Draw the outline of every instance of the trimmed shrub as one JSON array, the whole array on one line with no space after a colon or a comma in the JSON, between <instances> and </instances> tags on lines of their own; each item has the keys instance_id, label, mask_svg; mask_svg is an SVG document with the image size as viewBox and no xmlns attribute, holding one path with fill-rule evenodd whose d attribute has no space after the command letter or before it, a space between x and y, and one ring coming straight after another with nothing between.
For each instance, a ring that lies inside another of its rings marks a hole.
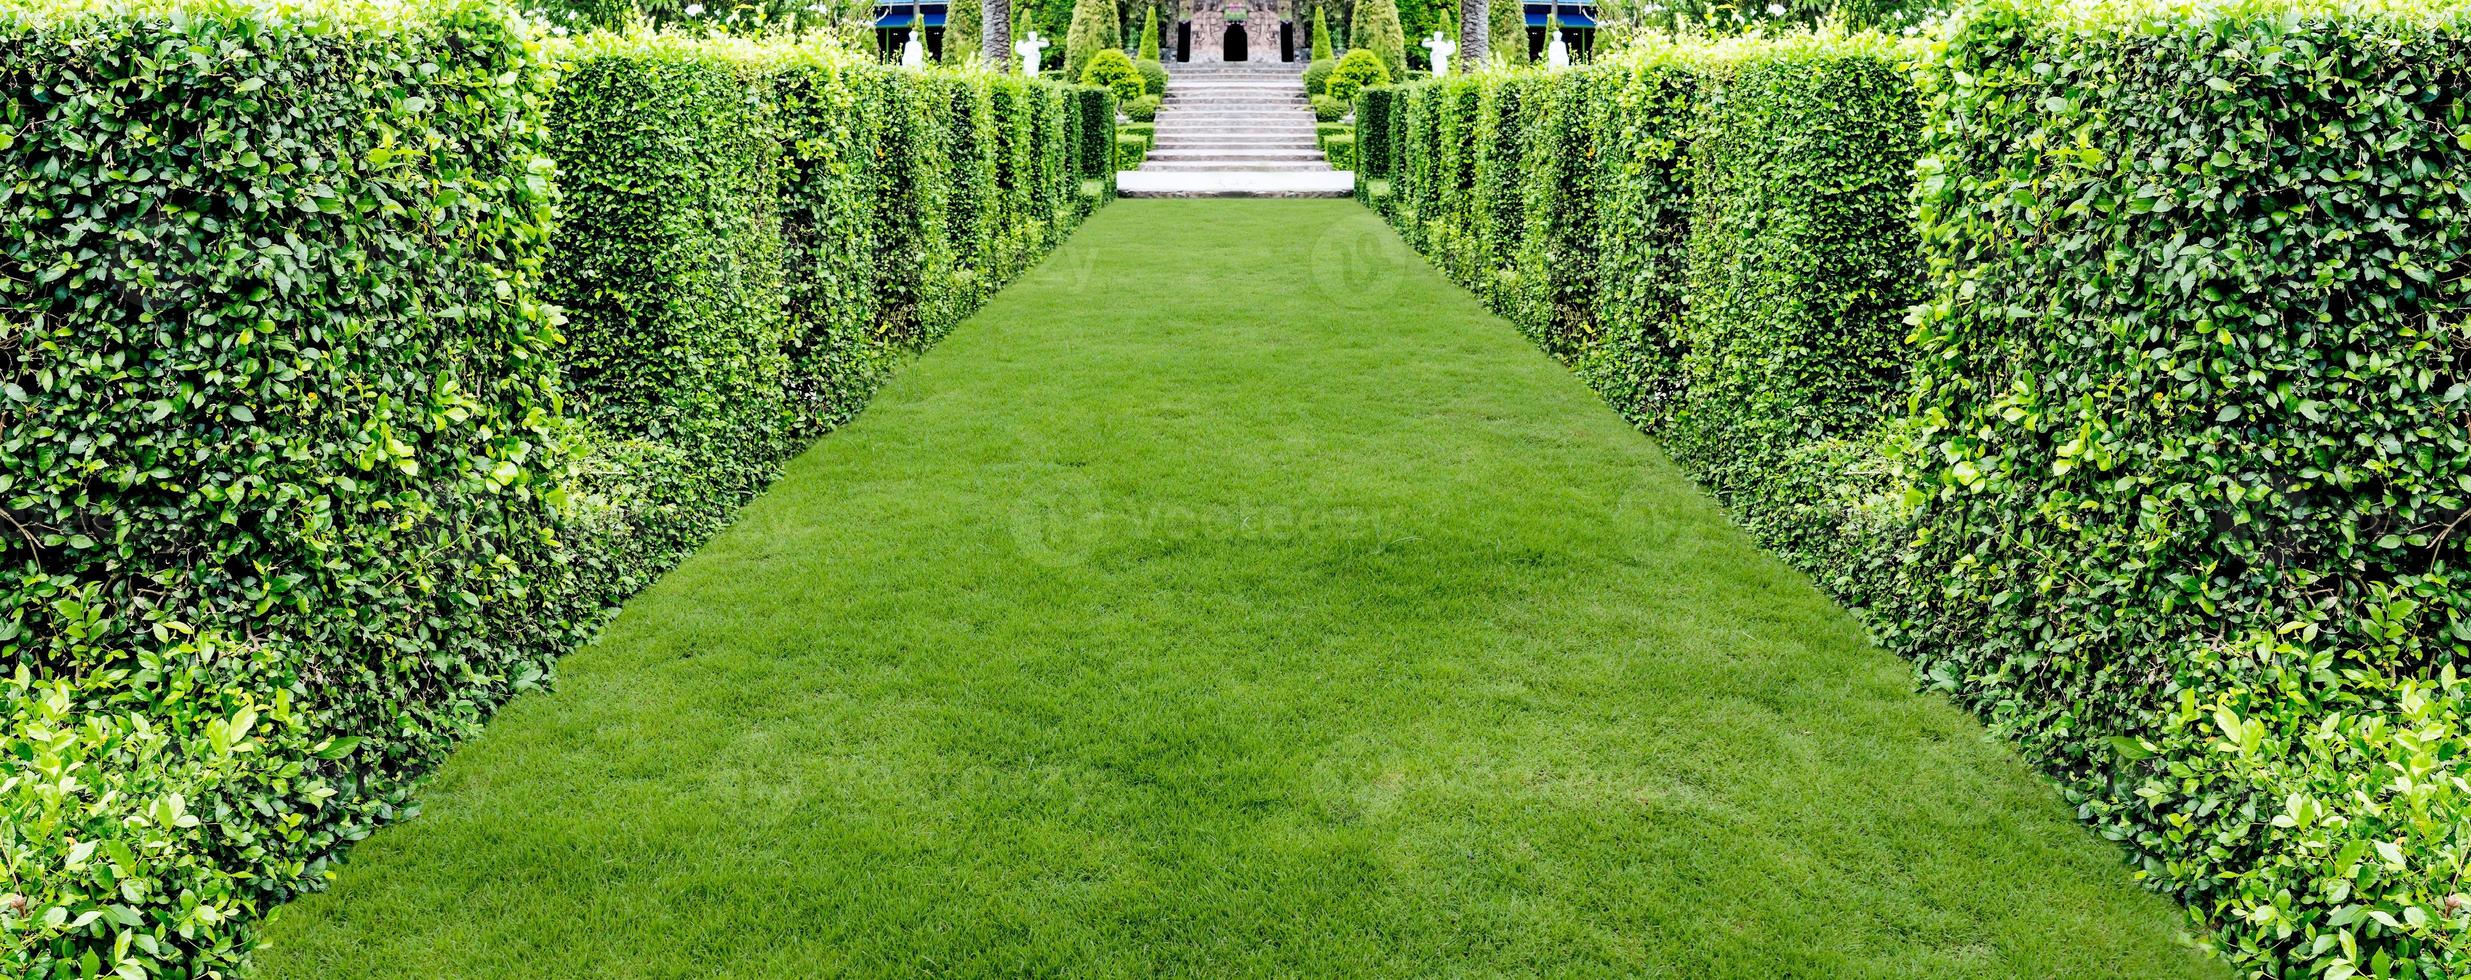
<instances>
[{"instance_id":1,"label":"trimmed shrub","mask_svg":"<svg viewBox=\"0 0 2471 980\"><path fill-rule=\"evenodd\" d=\"M1488 57L1510 67L1520 67L1530 64L1529 43L1524 13L1524 4L1516 2L1489 3L1488 46Z\"/></svg>"},{"instance_id":2,"label":"trimmed shrub","mask_svg":"<svg viewBox=\"0 0 2471 980\"><path fill-rule=\"evenodd\" d=\"M1834 475L1798 472L1796 464L1812 446L1867 438L1889 414L1906 377L1905 313L1919 299L1922 269L1910 204L1920 118L1918 95L1903 66L1911 53L1874 34L1845 37L1808 36L1721 48L1701 67L1699 113L1691 148L1692 206L1682 336L1685 406L1665 429L1664 444L1673 457L1734 507L1744 527L1763 542L1810 565L1831 566L1838 517L1805 510L1836 505L1802 497Z\"/></svg>"},{"instance_id":3,"label":"trimmed shrub","mask_svg":"<svg viewBox=\"0 0 2471 980\"><path fill-rule=\"evenodd\" d=\"M1352 102L1357 91L1366 87L1388 84L1394 73L1369 51L1351 50L1338 64L1324 90L1326 95L1343 103Z\"/></svg>"},{"instance_id":4,"label":"trimmed shrub","mask_svg":"<svg viewBox=\"0 0 2471 980\"><path fill-rule=\"evenodd\" d=\"M1116 167L1115 160L1117 103L1112 92L1103 88L1084 86L1073 89L1074 109L1076 115L1074 173L1083 178L1097 178L1103 181L1107 196L1113 196Z\"/></svg>"},{"instance_id":5,"label":"trimmed shrub","mask_svg":"<svg viewBox=\"0 0 2471 980\"><path fill-rule=\"evenodd\" d=\"M1112 91L1121 102L1138 99L1147 94L1143 78L1130 59L1121 51L1105 50L1090 58L1080 74L1080 84L1098 86Z\"/></svg>"},{"instance_id":6,"label":"trimmed shrub","mask_svg":"<svg viewBox=\"0 0 2471 980\"><path fill-rule=\"evenodd\" d=\"M1146 6L1144 13L1144 23L1137 49L1139 59L1144 63L1155 64L1161 61L1161 40L1156 5ZM1163 86L1152 91L1163 93Z\"/></svg>"},{"instance_id":7,"label":"trimmed shrub","mask_svg":"<svg viewBox=\"0 0 2471 980\"><path fill-rule=\"evenodd\" d=\"M1539 290L1534 329L1548 337L1548 349L1569 350L1580 371L1614 407L1650 431L1662 431L1683 404L1682 328L1691 215L1691 128L1696 117L1697 72L1686 51L1642 49L1621 65L1584 68L1552 76L1569 80L1556 88L1543 130L1549 140L1584 151L1567 156L1548 150L1531 191L1530 219L1551 225L1534 233L1543 249L1531 278Z\"/></svg>"},{"instance_id":8,"label":"trimmed shrub","mask_svg":"<svg viewBox=\"0 0 2471 980\"><path fill-rule=\"evenodd\" d=\"M1137 123L1150 123L1154 120L1163 100L1156 96L1145 96L1122 103L1121 113L1127 118Z\"/></svg>"},{"instance_id":9,"label":"trimmed shrub","mask_svg":"<svg viewBox=\"0 0 2471 980\"><path fill-rule=\"evenodd\" d=\"M965 68L977 66L983 59L983 9L979 0L948 0L946 27L942 43L940 63L947 66Z\"/></svg>"},{"instance_id":10,"label":"trimmed shrub","mask_svg":"<svg viewBox=\"0 0 2471 980\"><path fill-rule=\"evenodd\" d=\"M1344 118L1349 110L1349 102L1330 96L1312 96L1309 101L1317 122L1336 122Z\"/></svg>"},{"instance_id":11,"label":"trimmed shrub","mask_svg":"<svg viewBox=\"0 0 2471 980\"><path fill-rule=\"evenodd\" d=\"M2052 774L2082 816L2131 851L2141 879L2182 899L2236 964L2257 976L2462 976L2471 909L2457 871L2471 855L2471 760L2461 668L2471 645L2459 526L2471 504L2462 355L2471 273L2462 125L2471 54L2454 14L2397 8L2043 8L1993 0L1961 18L1912 84L1912 50L1880 38L1802 35L1633 52L1612 63L1521 82L1429 82L1370 90L1359 99L1362 192L1410 241L1532 332L1665 443L1764 542L1819 578L1915 661L1925 682L1971 706ZM1480 272L1513 240L1501 221L1504 184L1525 185L1518 289L1484 292ZM1501 165L1523 139L1526 166Z\"/></svg>"},{"instance_id":12,"label":"trimmed shrub","mask_svg":"<svg viewBox=\"0 0 2471 980\"><path fill-rule=\"evenodd\" d=\"M1325 137L1321 142L1321 147L1333 169L1345 170L1353 167L1355 139L1351 133L1343 133Z\"/></svg>"},{"instance_id":13,"label":"trimmed shrub","mask_svg":"<svg viewBox=\"0 0 2471 980\"><path fill-rule=\"evenodd\" d=\"M1312 36L1310 40L1309 59L1314 64L1328 63L1335 59L1327 24L1326 11L1322 5L1315 3L1311 25ZM1309 67L1306 74L1310 74Z\"/></svg>"},{"instance_id":14,"label":"trimmed shrub","mask_svg":"<svg viewBox=\"0 0 2471 980\"><path fill-rule=\"evenodd\" d=\"M1470 233L1465 275L1470 289L1497 307L1515 311L1522 299L1518 262L1527 234L1524 167L1528 164L1528 104L1534 102L1545 80L1529 75L1485 75L1478 82L1478 107L1474 122L1472 195L1467 220Z\"/></svg>"},{"instance_id":15,"label":"trimmed shrub","mask_svg":"<svg viewBox=\"0 0 2471 980\"><path fill-rule=\"evenodd\" d=\"M561 601L555 512L561 464L553 318L539 295L551 196L542 144L544 79L522 26L488 5L447 2L383 7L206 5L171 14L43 4L0 14L0 377L0 652L14 668L0 683L0 972L12 977L227 974L240 967L257 916L317 882L332 853L404 811L409 782L586 630L590 616Z\"/></svg>"},{"instance_id":16,"label":"trimmed shrub","mask_svg":"<svg viewBox=\"0 0 2471 980\"><path fill-rule=\"evenodd\" d=\"M1395 0L1359 0L1354 9L1347 55L1350 59L1360 51L1378 59L1385 68L1383 79L1404 79L1409 68L1407 63L1406 41ZM1352 99L1352 91L1345 93L1329 93L1344 99ZM1382 84L1378 81L1359 80L1359 85Z\"/></svg>"},{"instance_id":17,"label":"trimmed shrub","mask_svg":"<svg viewBox=\"0 0 2471 980\"><path fill-rule=\"evenodd\" d=\"M1085 65L1104 50L1121 50L1122 44L1119 8L1114 0L1074 0L1070 24L1066 37L1063 66L1066 79L1080 79Z\"/></svg>"},{"instance_id":18,"label":"trimmed shrub","mask_svg":"<svg viewBox=\"0 0 2471 980\"><path fill-rule=\"evenodd\" d=\"M1138 168L1145 158L1150 145L1150 139L1144 135L1124 134L1115 138L1116 153L1115 164L1119 170L1130 170Z\"/></svg>"},{"instance_id":19,"label":"trimmed shrub","mask_svg":"<svg viewBox=\"0 0 2471 980\"><path fill-rule=\"evenodd\" d=\"M1396 89L1388 87L1368 87L1360 92L1354 107L1357 131L1361 135L1357 141L1356 191L1359 200L1369 204L1369 181L1386 180L1390 177L1395 141L1389 134L1396 103Z\"/></svg>"},{"instance_id":20,"label":"trimmed shrub","mask_svg":"<svg viewBox=\"0 0 2471 980\"><path fill-rule=\"evenodd\" d=\"M1308 97L1323 96L1327 94L1326 90L1327 82L1337 67L1337 59L1333 57L1323 57L1310 62L1301 74L1301 80Z\"/></svg>"},{"instance_id":21,"label":"trimmed shrub","mask_svg":"<svg viewBox=\"0 0 2471 980\"><path fill-rule=\"evenodd\" d=\"M2471 44L2452 8L2229 6L2203 9L2042 11L1994 0L1959 21L1924 80L1930 104L1920 202L1932 290L1918 317L1910 481L1918 541L1882 621L1936 683L1974 707L2060 777L2085 817L2138 853L2140 873L2218 928L2231 959L2260 975L2441 977L2471 974L2462 868L2471 854L2471 694L2459 681L2471 625L2462 516L2471 502L2463 357L2471 268L2464 130Z\"/></svg>"},{"instance_id":22,"label":"trimmed shrub","mask_svg":"<svg viewBox=\"0 0 2471 980\"><path fill-rule=\"evenodd\" d=\"M1144 92L1147 96L1164 98L1171 80L1169 72L1160 61L1153 57L1135 61L1134 66L1142 77Z\"/></svg>"},{"instance_id":23,"label":"trimmed shrub","mask_svg":"<svg viewBox=\"0 0 2471 980\"><path fill-rule=\"evenodd\" d=\"M0 919L8 976L228 975L240 968L260 914L317 882L347 844L411 808L411 782L514 693L544 684L554 656L588 635L605 610L719 525L799 444L853 413L883 374L1079 220L1081 120L1063 86L848 63L823 51L728 40L602 35L548 52L568 60L553 96L537 42L498 8L452 2L389 8L214 7L165 16L54 8L0 12L0 167L20 177L0 201L0 307L17 313L0 337L0 490L18 534L0 536L0 646L20 667L0 682L0 764L45 779L0 779L0 855L12 872ZM93 195L101 174L177 189L185 205L165 211L161 194ZM246 36L249 60L160 58ZM142 233L92 237L95 221ZM550 232L553 171L563 215Z\"/></svg>"},{"instance_id":24,"label":"trimmed shrub","mask_svg":"<svg viewBox=\"0 0 2471 980\"><path fill-rule=\"evenodd\" d=\"M562 364L572 412L588 424L583 498L593 518L588 557L617 579L608 591L628 594L723 524L738 503L768 483L793 439L787 400L789 332L778 202L780 141L766 66L731 48L673 37L599 34L580 44L560 80L549 123L563 209L553 240L545 291L567 316Z\"/></svg>"}]
</instances>

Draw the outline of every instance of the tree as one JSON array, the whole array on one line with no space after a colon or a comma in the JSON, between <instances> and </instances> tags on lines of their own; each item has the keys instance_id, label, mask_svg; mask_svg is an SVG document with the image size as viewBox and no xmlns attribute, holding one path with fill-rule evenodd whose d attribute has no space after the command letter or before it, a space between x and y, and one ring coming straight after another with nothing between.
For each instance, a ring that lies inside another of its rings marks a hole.
<instances>
[{"instance_id":1,"label":"tree","mask_svg":"<svg viewBox=\"0 0 2471 980\"><path fill-rule=\"evenodd\" d=\"M998 72L1008 71L1012 60L1011 8L1008 0L980 0L980 30L983 53L989 67Z\"/></svg>"},{"instance_id":2,"label":"tree","mask_svg":"<svg viewBox=\"0 0 2471 980\"><path fill-rule=\"evenodd\" d=\"M965 65L977 58L982 27L980 0L949 0L941 59L942 63L949 65Z\"/></svg>"},{"instance_id":3,"label":"tree","mask_svg":"<svg viewBox=\"0 0 2471 980\"><path fill-rule=\"evenodd\" d=\"M1519 0L1493 0L1488 48L1509 66L1526 65L1530 60L1523 5Z\"/></svg>"},{"instance_id":4,"label":"tree","mask_svg":"<svg viewBox=\"0 0 2471 980\"><path fill-rule=\"evenodd\" d=\"M1455 56L1462 67L1462 73L1474 73L1486 67L1487 53L1491 20L1488 0L1459 0L1459 48Z\"/></svg>"},{"instance_id":5,"label":"tree","mask_svg":"<svg viewBox=\"0 0 2471 980\"><path fill-rule=\"evenodd\" d=\"M1138 51L1139 58L1148 61L1161 61L1161 49L1160 32L1156 6L1147 6Z\"/></svg>"},{"instance_id":6,"label":"tree","mask_svg":"<svg viewBox=\"0 0 2471 980\"><path fill-rule=\"evenodd\" d=\"M1390 77L1403 78L1407 69L1405 37L1401 28L1396 0L1358 0L1349 45L1351 54L1356 51L1367 51L1382 61Z\"/></svg>"},{"instance_id":7,"label":"tree","mask_svg":"<svg viewBox=\"0 0 2471 980\"><path fill-rule=\"evenodd\" d=\"M1329 36L1325 11L1321 6L1316 4L1311 28L1312 34L1310 60L1316 63L1328 61L1334 56Z\"/></svg>"},{"instance_id":8,"label":"tree","mask_svg":"<svg viewBox=\"0 0 2471 980\"><path fill-rule=\"evenodd\" d=\"M1066 42L1065 73L1067 78L1078 79L1088 61L1100 51L1121 48L1120 17L1114 0L1075 0Z\"/></svg>"}]
</instances>

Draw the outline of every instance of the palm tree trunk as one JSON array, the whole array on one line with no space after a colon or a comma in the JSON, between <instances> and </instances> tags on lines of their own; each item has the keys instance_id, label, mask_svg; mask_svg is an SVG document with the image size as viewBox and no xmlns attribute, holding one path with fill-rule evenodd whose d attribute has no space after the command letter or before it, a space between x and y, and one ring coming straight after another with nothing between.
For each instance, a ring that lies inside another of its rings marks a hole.
<instances>
[{"instance_id":1,"label":"palm tree trunk","mask_svg":"<svg viewBox=\"0 0 2471 980\"><path fill-rule=\"evenodd\" d=\"M1456 55L1464 73L1472 73L1482 70L1487 62L1490 23L1489 0L1460 0L1459 7L1461 34Z\"/></svg>"},{"instance_id":2,"label":"palm tree trunk","mask_svg":"<svg viewBox=\"0 0 2471 980\"><path fill-rule=\"evenodd\" d=\"M981 35L985 59L988 67L997 72L1008 72L1016 56L1012 50L1010 1L1006 0L981 0Z\"/></svg>"}]
</instances>

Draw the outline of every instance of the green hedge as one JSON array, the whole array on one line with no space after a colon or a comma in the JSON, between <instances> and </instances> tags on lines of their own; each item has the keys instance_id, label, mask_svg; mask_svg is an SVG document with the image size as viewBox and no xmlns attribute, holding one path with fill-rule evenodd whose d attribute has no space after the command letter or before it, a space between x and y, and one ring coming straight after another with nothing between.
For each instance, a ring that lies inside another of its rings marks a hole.
<instances>
[{"instance_id":1,"label":"green hedge","mask_svg":"<svg viewBox=\"0 0 2471 980\"><path fill-rule=\"evenodd\" d=\"M551 198L543 139L543 77L522 28L488 5L448 2L404 6L0 7L0 469L0 650L12 667L0 688L0 975L27 977L228 972L245 956L248 921L317 880L332 853L407 807L406 783L506 697L532 684L584 627L558 597L559 385L554 319L539 298Z\"/></svg>"},{"instance_id":2,"label":"green hedge","mask_svg":"<svg viewBox=\"0 0 2471 980\"><path fill-rule=\"evenodd\" d=\"M1903 65L1911 55L1881 37L1858 35L1847 38L1793 37L1773 43L1726 46L1711 53L1700 66L1690 160L1690 211L1682 325L1682 403L1664 428L1664 445L1676 460L1731 505L1744 527L1767 545L1827 568L1841 561L1841 501L1831 484L1846 461L1876 454L1875 431L1901 400L1907 360L1905 313L1920 297L1922 265L1910 206L1919 126L1919 96Z\"/></svg>"},{"instance_id":3,"label":"green hedge","mask_svg":"<svg viewBox=\"0 0 2471 980\"><path fill-rule=\"evenodd\" d=\"M1388 180L1391 175L1393 139L1388 138L1397 89L1390 87L1376 87L1363 90L1355 104L1356 130L1371 135L1357 138L1357 160L1354 168L1356 197L1365 203L1371 204L1368 189L1372 180Z\"/></svg>"},{"instance_id":4,"label":"green hedge","mask_svg":"<svg viewBox=\"0 0 2471 980\"><path fill-rule=\"evenodd\" d=\"M19 668L0 683L0 848L12 879L0 903L0 972L10 976L202 975L243 970L254 921L273 905L319 883L344 846L412 808L411 783L509 696L544 683L553 658L588 635L610 606L714 530L802 444L851 415L901 357L924 346L1078 222L1089 206L1074 156L1092 117L1065 87L969 72L905 72L795 46L660 36L603 36L546 51L499 8L450 2L407 8L0 8L0 168L16 180L0 196L0 495L13 526L0 537L0 647ZM247 60L161 56L246 43Z\"/></svg>"},{"instance_id":5,"label":"green hedge","mask_svg":"<svg viewBox=\"0 0 2471 980\"><path fill-rule=\"evenodd\" d=\"M2471 202L2465 201L2471 50L2459 12L2248 5L2170 16L2104 11L2069 17L1992 1L1958 22L1924 79L1929 106L1920 213L1933 282L1919 316L1911 471L1918 545L1887 624L1929 673L2060 775L2087 818L2138 853L2142 873L2216 925L2242 967L2291 975L2459 976L2471 973L2463 867L2471 857L2471 718L2458 676L2471 634L2462 516L2471 504L2471 436L2465 432L2465 310L2471 307Z\"/></svg>"},{"instance_id":6,"label":"green hedge","mask_svg":"<svg viewBox=\"0 0 2471 980\"><path fill-rule=\"evenodd\" d=\"M1967 703L2053 776L2084 818L2127 849L2141 879L2182 899L2235 964L2259 975L2435 977L2468 973L2471 745L2460 667L2471 647L2460 528L2471 500L2463 356L2471 245L2465 226L2471 52L2453 15L2371 7L2043 13L1995 0L1957 19L1929 52L1874 37L1800 36L1640 48L1599 67L1374 88L1359 98L1360 195L1422 250L1653 432L1764 543L1814 574L1916 663L1924 683ZM1524 222L1504 223L1504 199L1523 196Z\"/></svg>"},{"instance_id":7,"label":"green hedge","mask_svg":"<svg viewBox=\"0 0 2471 980\"><path fill-rule=\"evenodd\" d=\"M1546 335L1548 349L1561 350L1613 406L1651 431L1662 431L1682 408L1684 395L1682 322L1692 206L1692 141L1699 78L1693 59L1672 50L1649 50L1625 65L1592 67L1567 74L1568 84L1556 85L1558 113L1546 118L1554 141L1589 151L1576 159L1559 159L1531 190L1531 220L1555 221L1546 253L1533 262L1540 296L1531 330Z\"/></svg>"},{"instance_id":8,"label":"green hedge","mask_svg":"<svg viewBox=\"0 0 2471 980\"><path fill-rule=\"evenodd\" d=\"M564 366L571 413L582 421L586 458L580 482L590 536L578 556L606 568L613 593L631 592L723 524L739 502L765 486L794 443L788 399L790 334L779 204L781 140L770 66L754 53L673 36L595 35L575 52L552 102L550 129L562 205L544 291L566 314Z\"/></svg>"}]
</instances>

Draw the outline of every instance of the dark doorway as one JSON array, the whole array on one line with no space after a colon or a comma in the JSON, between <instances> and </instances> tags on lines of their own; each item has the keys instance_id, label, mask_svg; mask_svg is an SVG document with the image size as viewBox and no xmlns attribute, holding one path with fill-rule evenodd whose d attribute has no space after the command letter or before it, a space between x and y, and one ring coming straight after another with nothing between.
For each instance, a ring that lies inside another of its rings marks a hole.
<instances>
[{"instance_id":1,"label":"dark doorway","mask_svg":"<svg viewBox=\"0 0 2471 980\"><path fill-rule=\"evenodd\" d=\"M1180 63L1186 63L1190 61L1191 51L1191 23L1187 21L1181 21L1177 23L1176 50L1176 60Z\"/></svg>"},{"instance_id":2,"label":"dark doorway","mask_svg":"<svg viewBox=\"0 0 2471 980\"><path fill-rule=\"evenodd\" d=\"M1283 21L1280 26L1280 61L1285 62L1291 62L1295 60L1294 23Z\"/></svg>"},{"instance_id":3,"label":"dark doorway","mask_svg":"<svg viewBox=\"0 0 2471 980\"><path fill-rule=\"evenodd\" d=\"M1240 23L1231 23L1226 26L1222 43L1222 61L1231 63L1249 61L1249 56L1244 25Z\"/></svg>"}]
</instances>

